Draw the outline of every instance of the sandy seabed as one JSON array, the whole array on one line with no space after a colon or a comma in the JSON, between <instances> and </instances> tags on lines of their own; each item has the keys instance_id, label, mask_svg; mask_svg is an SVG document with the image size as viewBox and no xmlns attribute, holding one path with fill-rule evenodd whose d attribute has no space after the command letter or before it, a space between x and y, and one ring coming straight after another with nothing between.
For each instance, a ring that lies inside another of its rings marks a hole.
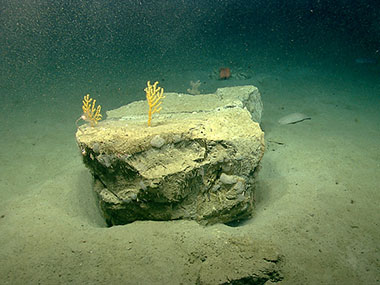
<instances>
[{"instance_id":1,"label":"sandy seabed","mask_svg":"<svg viewBox=\"0 0 380 285\"><path fill-rule=\"evenodd\" d=\"M40 91L35 100L15 98L3 105L0 150L1 165L0 184L0 284L195 284L197 271L189 262L188 250L191 246L201 252L214 238L226 235L246 236L273 243L283 256L282 274L284 278L281 284L378 284L380 280L380 229L379 225L380 211L380 111L380 76L367 78L364 67L354 65L352 72L325 72L317 69L296 66L291 68L252 74L250 78L225 80L223 85L239 85L252 84L259 87L264 105L262 127L265 132L267 146L257 184L256 207L253 217L236 228L223 225L204 227L189 221L155 222L136 222L128 225L107 228L99 213L91 190L93 178L83 164L74 139L75 128L74 121L80 114L80 95L84 92L68 88L71 95L65 97L59 92L68 92L53 86L51 92ZM294 112L305 113L313 119L290 125L278 125L278 118ZM202 79L210 90L215 90L221 83L206 76ZM168 74L165 82L175 82L176 74ZM196 80L199 71L189 72L189 80Z\"/></svg>"}]
</instances>

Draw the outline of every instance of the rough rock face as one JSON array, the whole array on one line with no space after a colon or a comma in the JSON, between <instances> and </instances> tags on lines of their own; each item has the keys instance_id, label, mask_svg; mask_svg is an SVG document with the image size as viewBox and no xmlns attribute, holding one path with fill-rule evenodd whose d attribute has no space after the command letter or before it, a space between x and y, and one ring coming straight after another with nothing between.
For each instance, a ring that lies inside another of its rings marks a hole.
<instances>
[{"instance_id":1,"label":"rough rock face","mask_svg":"<svg viewBox=\"0 0 380 285\"><path fill-rule=\"evenodd\" d=\"M260 161L264 153L264 135L258 124L251 119L251 114L240 106L232 105L224 106L208 111L171 113L153 117L152 127L147 127L146 116L139 115L136 109L143 108L143 101L140 106L135 103L135 115L127 117L113 116L109 114L109 118L93 128L89 126L81 127L76 133L77 142L83 156L83 161L93 174L95 179L94 189L98 196L101 210L109 225L125 224L137 220L157 220L192 219L205 224L220 222L229 222L250 216L253 206L255 174L258 170ZM179 105L184 106L183 102Z\"/></svg>"}]
</instances>

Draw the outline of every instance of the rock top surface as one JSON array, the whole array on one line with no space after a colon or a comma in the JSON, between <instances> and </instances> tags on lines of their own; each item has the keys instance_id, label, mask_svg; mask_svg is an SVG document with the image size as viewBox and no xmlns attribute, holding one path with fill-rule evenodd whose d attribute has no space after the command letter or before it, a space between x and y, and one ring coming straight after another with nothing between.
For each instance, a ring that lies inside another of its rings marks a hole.
<instances>
[{"instance_id":1,"label":"rock top surface","mask_svg":"<svg viewBox=\"0 0 380 285\"><path fill-rule=\"evenodd\" d=\"M175 113L210 112L224 108L234 108L236 107L248 110L251 114L252 120L261 124L261 118L263 109L263 105L261 100L261 96L257 87L250 85L242 86L218 88L215 93L198 95L193 95L178 93L165 92L165 98L162 103L162 109L158 117L167 117ZM147 104L145 100L137 101L113 110L107 111L107 118L110 119L134 120L139 119L146 120L147 112Z\"/></svg>"}]
</instances>

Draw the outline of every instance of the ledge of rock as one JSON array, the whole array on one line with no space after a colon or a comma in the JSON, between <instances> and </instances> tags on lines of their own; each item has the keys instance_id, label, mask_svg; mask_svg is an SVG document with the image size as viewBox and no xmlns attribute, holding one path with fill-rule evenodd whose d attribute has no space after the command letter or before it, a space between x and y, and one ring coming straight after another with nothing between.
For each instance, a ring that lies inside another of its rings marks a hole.
<instances>
[{"instance_id":1,"label":"ledge of rock","mask_svg":"<svg viewBox=\"0 0 380 285\"><path fill-rule=\"evenodd\" d=\"M250 112L252 120L260 124L263 109L263 105L261 100L261 96L257 87L250 85L246 86L242 86L219 88L214 94L193 95L165 92L165 98L162 103L162 109L160 113L160 117L169 117L173 114L177 113L210 112L224 108L234 108L234 107L246 109ZM137 101L113 110L107 112L107 118L110 119L135 120L141 118L142 120L146 120L147 112L147 104L145 100L141 101Z\"/></svg>"},{"instance_id":2,"label":"ledge of rock","mask_svg":"<svg viewBox=\"0 0 380 285\"><path fill-rule=\"evenodd\" d=\"M191 219L206 224L230 222L249 217L252 212L256 173L264 153L264 135L258 123L254 122L247 106L243 101L236 100L232 103L218 105L209 98L203 108L199 107L203 101L200 97L213 95L201 95L193 96L166 92L162 112L153 118L151 127L147 126L146 102L136 102L116 110L107 112L108 118L94 127L83 125L76 133L77 142L82 154L84 163L92 171L95 181L94 188L99 200L100 209L109 225L125 224L138 220L160 220ZM229 90L244 90L243 99L246 90L258 91L254 86L219 89L217 93L224 94L222 98L230 98ZM169 106L178 106L178 110L169 111ZM144 109L145 113L139 113L139 109ZM214 96L216 102L221 99ZM188 102L185 97L191 97Z\"/></svg>"}]
</instances>

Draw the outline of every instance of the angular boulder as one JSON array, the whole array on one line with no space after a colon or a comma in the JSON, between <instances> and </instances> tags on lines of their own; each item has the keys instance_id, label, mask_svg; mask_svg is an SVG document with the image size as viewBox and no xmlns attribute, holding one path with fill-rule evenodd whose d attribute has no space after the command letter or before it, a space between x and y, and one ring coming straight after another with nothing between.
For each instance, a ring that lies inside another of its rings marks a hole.
<instances>
[{"instance_id":1,"label":"angular boulder","mask_svg":"<svg viewBox=\"0 0 380 285\"><path fill-rule=\"evenodd\" d=\"M248 108L238 99L219 105L211 100L201 108L197 108L201 95L194 96L172 93L164 101L162 113L153 117L151 128L147 126L146 101L140 101L107 113L108 118L95 127L83 126L78 129L76 137L85 164L92 172L95 180L94 189L98 197L100 208L108 224L113 225L125 224L138 220L159 220L192 219L204 224L225 223L249 217L253 210L255 179L264 151L264 135L258 123L254 122ZM229 94L223 87L219 92Z\"/></svg>"}]
</instances>

